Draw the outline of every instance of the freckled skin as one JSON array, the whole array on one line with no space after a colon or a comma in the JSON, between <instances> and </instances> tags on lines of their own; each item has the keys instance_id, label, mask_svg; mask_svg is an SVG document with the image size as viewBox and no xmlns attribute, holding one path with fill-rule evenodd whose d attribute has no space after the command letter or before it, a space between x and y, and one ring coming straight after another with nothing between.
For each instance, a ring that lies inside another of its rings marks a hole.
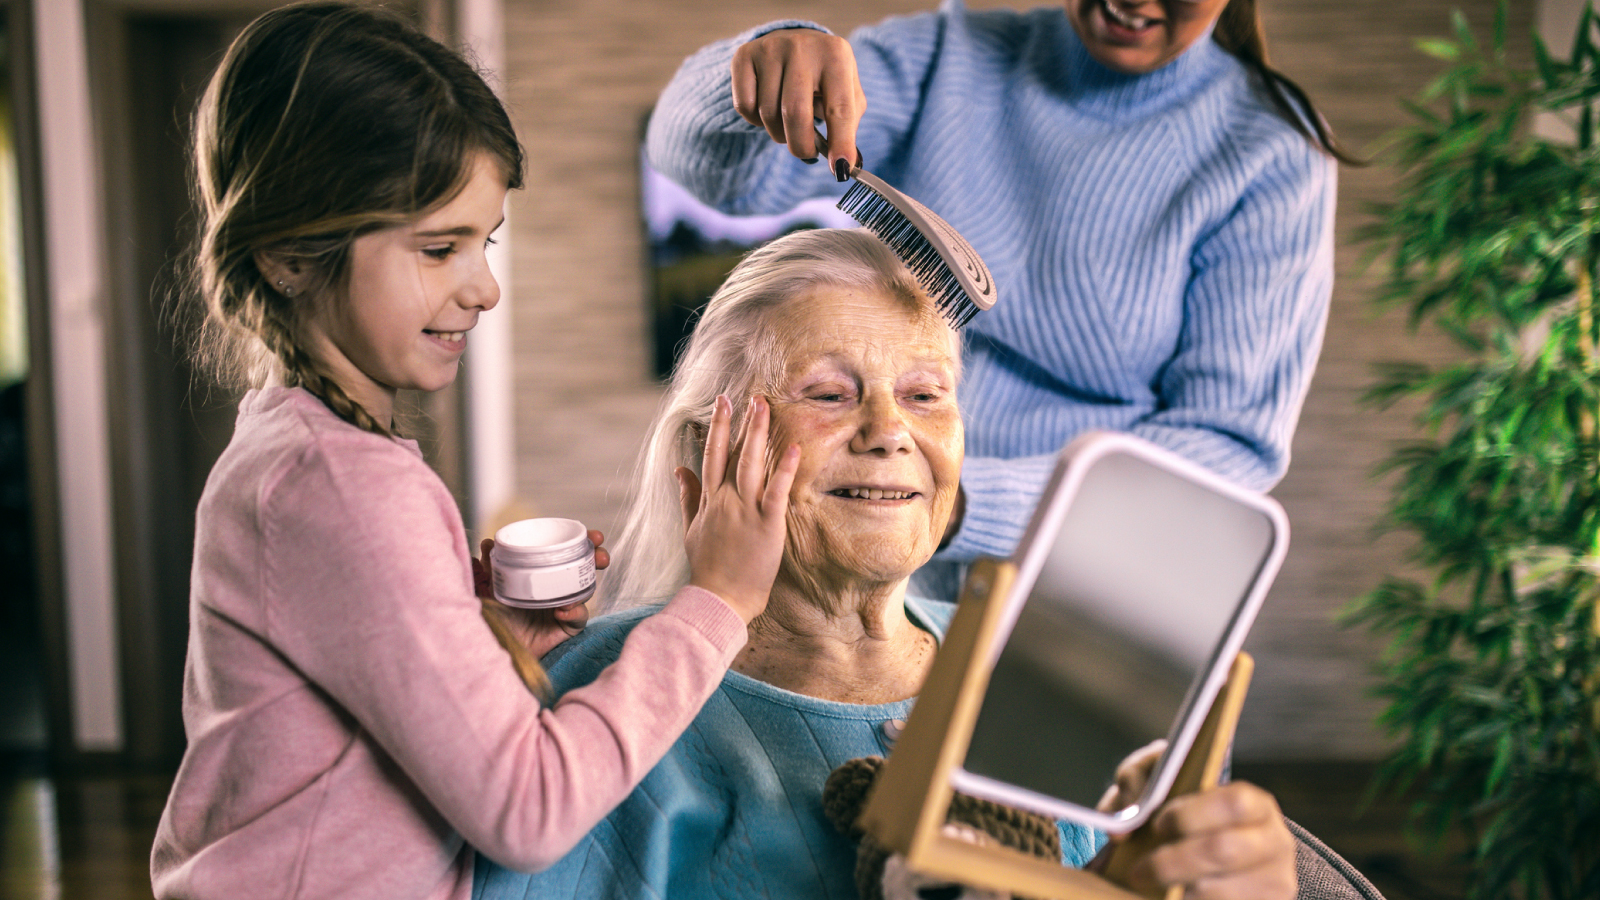
<instances>
[{"instance_id":1,"label":"freckled skin","mask_svg":"<svg viewBox=\"0 0 1600 900\"><path fill-rule=\"evenodd\" d=\"M1154 26L1134 34L1118 29L1108 17L1104 7L1105 0L1064 0L1067 17L1092 57L1106 67L1127 74L1144 74L1165 66L1202 38L1220 16L1229 0L1112 0L1126 13L1156 20Z\"/></svg>"}]
</instances>

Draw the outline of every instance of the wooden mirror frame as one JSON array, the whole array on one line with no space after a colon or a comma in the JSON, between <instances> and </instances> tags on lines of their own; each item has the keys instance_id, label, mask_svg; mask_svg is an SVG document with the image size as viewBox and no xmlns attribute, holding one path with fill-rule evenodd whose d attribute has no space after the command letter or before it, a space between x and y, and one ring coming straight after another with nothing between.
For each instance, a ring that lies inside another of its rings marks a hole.
<instances>
[{"instance_id":1,"label":"wooden mirror frame","mask_svg":"<svg viewBox=\"0 0 1600 900\"><path fill-rule=\"evenodd\" d=\"M1048 900L1137 900L1142 896L1118 885L1133 862L1154 841L1148 823L1119 843L1102 874L1072 869L998 844L976 844L947 835L943 829L954 793L950 773L964 761L995 657L998 624L1018 569L1007 561L979 560L973 564L943 643L903 731L880 772L861 817L861 826L889 851L901 853L912 870L978 887ZM1254 667L1250 655L1239 652L1168 797L1215 787L1221 775ZM1149 897L1180 900L1184 888L1174 887Z\"/></svg>"}]
</instances>

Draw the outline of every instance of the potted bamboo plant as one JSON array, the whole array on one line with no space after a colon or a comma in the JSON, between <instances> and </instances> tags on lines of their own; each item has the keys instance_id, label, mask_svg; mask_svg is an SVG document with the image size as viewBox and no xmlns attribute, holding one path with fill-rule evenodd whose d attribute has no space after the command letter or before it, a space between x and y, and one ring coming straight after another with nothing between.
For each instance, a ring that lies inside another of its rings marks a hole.
<instances>
[{"instance_id":1,"label":"potted bamboo plant","mask_svg":"<svg viewBox=\"0 0 1600 900\"><path fill-rule=\"evenodd\" d=\"M1446 69L1409 108L1414 120L1391 145L1402 183L1365 233L1385 263L1380 303L1407 309L1413 327L1427 325L1448 337L1459 352L1445 365L1386 364L1369 396L1380 407L1403 401L1415 407L1422 437L1397 449L1384 465L1393 487L1385 524L1414 536L1415 575L1391 577L1353 606L1349 615L1388 640L1379 673L1383 724L1396 744L1380 769L1379 786L1416 797L1413 811L1435 839L1456 831L1467 838L1472 898L1600 898L1600 399L1600 321L1595 280L1600 247L1600 146L1596 142L1595 104L1600 98L1600 30L1591 9L1585 9L1569 56L1554 55L1535 37L1533 66L1514 66L1506 56L1507 15L1503 2L1488 47L1481 46L1458 12L1453 37L1420 42Z\"/></svg>"}]
</instances>

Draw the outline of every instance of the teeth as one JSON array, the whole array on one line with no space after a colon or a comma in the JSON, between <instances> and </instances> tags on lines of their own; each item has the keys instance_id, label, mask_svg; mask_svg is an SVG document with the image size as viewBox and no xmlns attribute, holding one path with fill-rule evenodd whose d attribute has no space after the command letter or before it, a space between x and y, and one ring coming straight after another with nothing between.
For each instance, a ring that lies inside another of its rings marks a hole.
<instances>
[{"instance_id":1,"label":"teeth","mask_svg":"<svg viewBox=\"0 0 1600 900\"><path fill-rule=\"evenodd\" d=\"M908 492L861 488L847 488L837 490L832 493L856 499L862 499L877 500L882 499L899 500L908 499L913 495Z\"/></svg>"},{"instance_id":2,"label":"teeth","mask_svg":"<svg viewBox=\"0 0 1600 900\"><path fill-rule=\"evenodd\" d=\"M1111 17L1124 27L1134 30L1138 30L1147 26L1152 20L1147 17L1132 14L1123 10L1115 4L1115 0L1102 0L1102 4Z\"/></svg>"},{"instance_id":3,"label":"teeth","mask_svg":"<svg viewBox=\"0 0 1600 900\"><path fill-rule=\"evenodd\" d=\"M454 332L450 333L434 332L435 335L444 341L453 342L461 341L465 337L465 332Z\"/></svg>"}]
</instances>

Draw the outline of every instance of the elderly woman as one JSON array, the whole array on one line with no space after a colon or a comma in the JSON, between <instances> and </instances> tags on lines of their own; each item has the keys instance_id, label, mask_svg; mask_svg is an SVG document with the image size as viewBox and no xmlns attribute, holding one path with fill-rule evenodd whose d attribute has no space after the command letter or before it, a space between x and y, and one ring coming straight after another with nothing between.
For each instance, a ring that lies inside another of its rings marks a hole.
<instances>
[{"instance_id":1,"label":"elderly woman","mask_svg":"<svg viewBox=\"0 0 1600 900\"><path fill-rule=\"evenodd\" d=\"M632 514L617 546L614 601L626 605L668 598L687 576L678 516L694 517L700 483L695 472L715 397L726 393L740 409L762 395L771 406L772 447L801 446L800 466L791 490L785 554L765 613L751 623L749 643L689 729L625 802L551 870L528 877L480 860L475 897L852 897L855 846L830 826L820 803L827 775L848 758L886 753L924 679L954 606L907 595L907 579L937 548L956 497L964 435L955 393L961 369L959 341L893 254L864 230L819 230L791 234L750 254L712 299L677 370L642 457ZM1254 786L1237 784L1172 803L1158 824L1166 841L1138 867L1141 880L1192 885L1189 897L1285 898L1294 894L1294 846L1272 797ZM634 626L653 611L649 606L602 618L545 659L557 689L573 689L599 676ZM1081 826L1063 825L1063 856L1068 865L1086 864L1105 840Z\"/></svg>"}]
</instances>

